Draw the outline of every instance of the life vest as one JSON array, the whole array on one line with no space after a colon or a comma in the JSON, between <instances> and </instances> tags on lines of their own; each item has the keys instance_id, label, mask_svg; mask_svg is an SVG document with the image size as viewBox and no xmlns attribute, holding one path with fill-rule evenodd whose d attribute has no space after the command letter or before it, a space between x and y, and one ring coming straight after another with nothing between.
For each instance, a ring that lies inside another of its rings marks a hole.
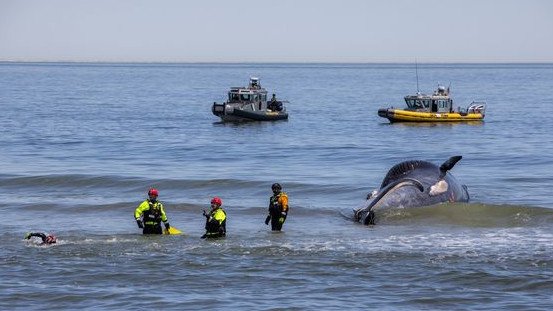
<instances>
[{"instance_id":1,"label":"life vest","mask_svg":"<svg viewBox=\"0 0 553 311\"><path fill-rule=\"evenodd\" d=\"M224 218L220 225L222 229L222 234L225 235L226 233L226 213L225 211L221 209L222 213L223 211L224 217Z\"/></svg>"},{"instance_id":2,"label":"life vest","mask_svg":"<svg viewBox=\"0 0 553 311\"><path fill-rule=\"evenodd\" d=\"M287 197L286 193L282 192L279 193L279 194L271 196L270 200L269 211L270 213L275 214L279 214L284 211L288 212L289 207L287 205L286 208L282 206L281 201L281 197Z\"/></svg>"},{"instance_id":3,"label":"life vest","mask_svg":"<svg viewBox=\"0 0 553 311\"><path fill-rule=\"evenodd\" d=\"M143 216L144 224L149 225L151 225L160 224L162 220L161 217L161 203L159 202L151 203L153 202L148 201L149 207L149 209L145 211L144 212Z\"/></svg>"},{"instance_id":4,"label":"life vest","mask_svg":"<svg viewBox=\"0 0 553 311\"><path fill-rule=\"evenodd\" d=\"M226 213L223 209L219 208L210 213L210 217L206 221L206 227L205 225L206 232L206 236L211 237L216 237L225 236L226 232Z\"/></svg>"}]
</instances>

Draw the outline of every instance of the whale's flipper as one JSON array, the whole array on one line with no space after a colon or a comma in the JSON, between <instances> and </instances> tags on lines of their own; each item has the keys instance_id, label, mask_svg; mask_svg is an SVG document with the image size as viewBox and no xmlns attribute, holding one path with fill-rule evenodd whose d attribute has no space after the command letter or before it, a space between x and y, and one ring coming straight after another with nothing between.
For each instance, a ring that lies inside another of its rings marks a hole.
<instances>
[{"instance_id":1,"label":"whale's flipper","mask_svg":"<svg viewBox=\"0 0 553 311\"><path fill-rule=\"evenodd\" d=\"M453 168L456 163L462 159L462 156L452 156L440 166L440 170L442 177L450 170Z\"/></svg>"},{"instance_id":2,"label":"whale's flipper","mask_svg":"<svg viewBox=\"0 0 553 311\"><path fill-rule=\"evenodd\" d=\"M366 217L364 221L364 225L375 225L375 214L373 210L369 211L367 216Z\"/></svg>"},{"instance_id":3,"label":"whale's flipper","mask_svg":"<svg viewBox=\"0 0 553 311\"><path fill-rule=\"evenodd\" d=\"M389 191L399 188L407 186L415 186L419 191L424 192L424 186L417 180L410 178L403 178L405 179L395 181L387 186L383 189L375 196L370 200L365 201L369 203L366 207L362 207L354 211L354 220L359 221L362 217L362 213L364 212L368 213L364 221L364 225L370 224L374 224L375 215L372 209L378 202L381 198L385 196Z\"/></svg>"}]
</instances>

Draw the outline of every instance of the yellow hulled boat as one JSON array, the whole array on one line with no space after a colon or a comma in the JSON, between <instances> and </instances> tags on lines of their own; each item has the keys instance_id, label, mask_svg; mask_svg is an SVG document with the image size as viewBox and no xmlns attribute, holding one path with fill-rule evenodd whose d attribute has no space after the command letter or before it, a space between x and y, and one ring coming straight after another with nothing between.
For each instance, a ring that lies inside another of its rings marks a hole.
<instances>
[{"instance_id":1,"label":"yellow hulled boat","mask_svg":"<svg viewBox=\"0 0 553 311\"><path fill-rule=\"evenodd\" d=\"M438 89L431 95L427 95L419 93L415 95L409 95L404 98L408 107L404 109L392 108L381 108L377 111L379 116L387 119L391 122L447 122L482 121L485 116L486 103L480 101L471 103L468 107L464 108L458 107L454 109L453 102L449 95L449 87L438 86Z\"/></svg>"}]
</instances>

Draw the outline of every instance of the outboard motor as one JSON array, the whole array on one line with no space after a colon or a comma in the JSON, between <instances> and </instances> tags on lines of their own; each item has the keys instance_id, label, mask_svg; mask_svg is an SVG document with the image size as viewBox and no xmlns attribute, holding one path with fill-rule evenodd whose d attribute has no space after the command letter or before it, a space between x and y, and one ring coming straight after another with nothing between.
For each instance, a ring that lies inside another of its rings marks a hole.
<instances>
[{"instance_id":1,"label":"outboard motor","mask_svg":"<svg viewBox=\"0 0 553 311\"><path fill-rule=\"evenodd\" d=\"M278 102L275 102L274 106L274 110L279 111L279 112L283 110L283 105L281 101L276 101Z\"/></svg>"}]
</instances>

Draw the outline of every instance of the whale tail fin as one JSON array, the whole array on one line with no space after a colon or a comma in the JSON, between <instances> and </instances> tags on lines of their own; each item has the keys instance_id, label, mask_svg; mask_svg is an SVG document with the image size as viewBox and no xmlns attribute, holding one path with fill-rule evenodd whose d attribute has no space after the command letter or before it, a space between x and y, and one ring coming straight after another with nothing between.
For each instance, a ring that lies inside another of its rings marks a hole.
<instances>
[{"instance_id":1,"label":"whale tail fin","mask_svg":"<svg viewBox=\"0 0 553 311\"><path fill-rule=\"evenodd\" d=\"M456 163L462 159L462 156L452 156L440 166L440 169L442 177L450 170L454 167Z\"/></svg>"}]
</instances>

